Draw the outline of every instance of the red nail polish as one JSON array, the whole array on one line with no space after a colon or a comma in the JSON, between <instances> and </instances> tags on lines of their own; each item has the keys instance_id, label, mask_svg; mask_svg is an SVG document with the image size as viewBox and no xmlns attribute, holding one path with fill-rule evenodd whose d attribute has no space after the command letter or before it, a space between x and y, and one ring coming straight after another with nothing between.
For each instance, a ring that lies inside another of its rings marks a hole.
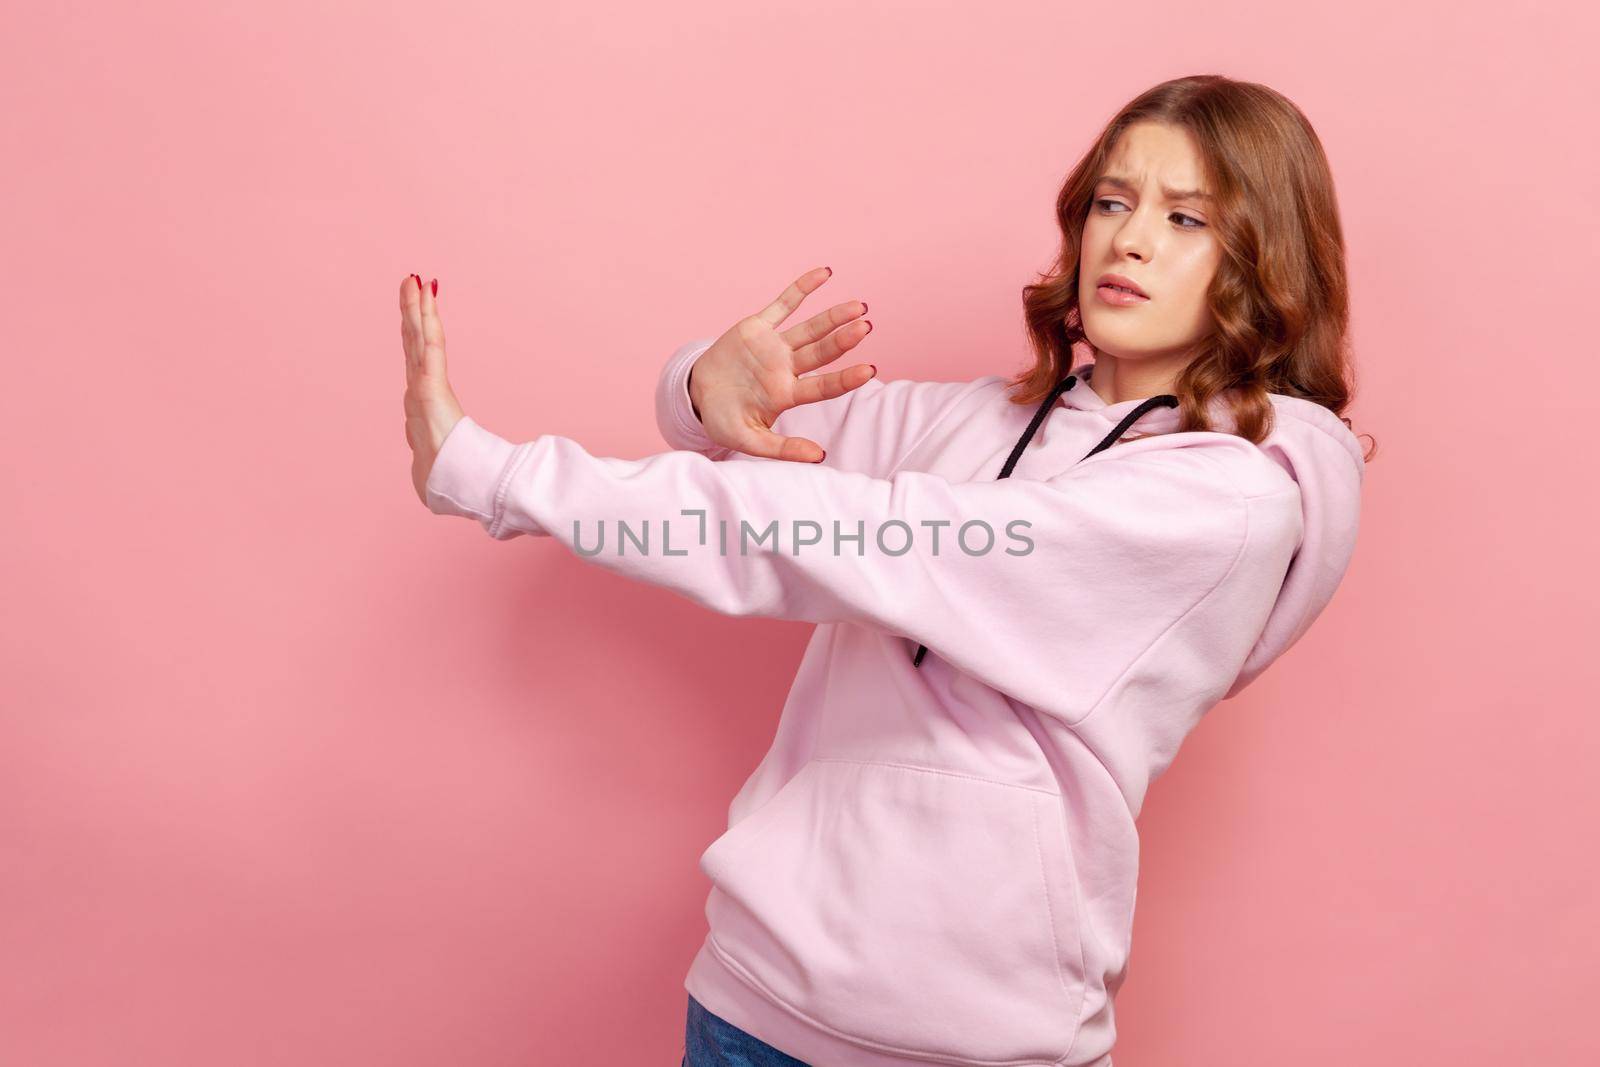
<instances>
[{"instance_id":1,"label":"red nail polish","mask_svg":"<svg viewBox=\"0 0 1600 1067\"><path fill-rule=\"evenodd\" d=\"M826 267L825 269L827 270L830 277L833 272L831 267Z\"/></svg>"},{"instance_id":2,"label":"red nail polish","mask_svg":"<svg viewBox=\"0 0 1600 1067\"><path fill-rule=\"evenodd\" d=\"M421 291L422 284L420 278L420 276L414 273L412 276L416 281L419 292Z\"/></svg>"},{"instance_id":3,"label":"red nail polish","mask_svg":"<svg viewBox=\"0 0 1600 1067\"><path fill-rule=\"evenodd\" d=\"M872 323L868 320L863 320L866 324L868 328L868 332L870 333L872 329Z\"/></svg>"},{"instance_id":4,"label":"red nail polish","mask_svg":"<svg viewBox=\"0 0 1600 1067\"><path fill-rule=\"evenodd\" d=\"M868 310L868 306L866 302L863 301L863 308L862 315L866 314Z\"/></svg>"},{"instance_id":5,"label":"red nail polish","mask_svg":"<svg viewBox=\"0 0 1600 1067\"><path fill-rule=\"evenodd\" d=\"M438 283L436 278L431 281L432 295L437 296Z\"/></svg>"}]
</instances>

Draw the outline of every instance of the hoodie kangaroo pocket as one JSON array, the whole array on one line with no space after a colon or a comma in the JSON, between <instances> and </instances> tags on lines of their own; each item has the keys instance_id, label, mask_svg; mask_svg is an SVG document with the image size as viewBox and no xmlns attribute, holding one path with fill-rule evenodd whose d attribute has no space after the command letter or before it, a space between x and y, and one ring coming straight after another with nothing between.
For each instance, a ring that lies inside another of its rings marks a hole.
<instances>
[{"instance_id":1,"label":"hoodie kangaroo pocket","mask_svg":"<svg viewBox=\"0 0 1600 1067\"><path fill-rule=\"evenodd\" d=\"M706 905L713 950L744 980L812 1024L876 1050L971 1064L1047 1063L1065 1057L1076 1034L1085 985L1074 869L1059 797L1043 791L951 773L873 762L818 758L804 765L781 790L712 843L699 862L714 886Z\"/></svg>"}]
</instances>

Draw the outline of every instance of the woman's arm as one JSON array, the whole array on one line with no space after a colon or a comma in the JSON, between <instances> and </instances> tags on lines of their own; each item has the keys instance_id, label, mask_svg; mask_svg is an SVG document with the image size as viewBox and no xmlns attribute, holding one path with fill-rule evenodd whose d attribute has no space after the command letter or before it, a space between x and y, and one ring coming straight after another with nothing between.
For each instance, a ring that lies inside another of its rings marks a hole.
<instances>
[{"instance_id":1,"label":"woman's arm","mask_svg":"<svg viewBox=\"0 0 1600 1067\"><path fill-rule=\"evenodd\" d=\"M1053 479L953 483L932 474L903 470L886 479L812 464L717 462L693 452L675 451L632 460L593 456L570 438L549 434L515 445L464 417L445 440L427 484L427 504L434 512L474 518L497 540L526 534L551 537L590 562L630 578L665 587L721 614L868 625L919 642L975 678L1027 700L1043 700L1066 663L1113 675L1238 572L1247 582L1212 599L1228 621L1219 643L1264 620L1298 539L1299 507L1294 490L1247 498L1228 475L1228 463L1251 462L1249 442L1231 435L1205 435L1198 444L1121 449L1089 458ZM1193 663L1198 672L1226 653L1226 643Z\"/></svg>"}]
</instances>

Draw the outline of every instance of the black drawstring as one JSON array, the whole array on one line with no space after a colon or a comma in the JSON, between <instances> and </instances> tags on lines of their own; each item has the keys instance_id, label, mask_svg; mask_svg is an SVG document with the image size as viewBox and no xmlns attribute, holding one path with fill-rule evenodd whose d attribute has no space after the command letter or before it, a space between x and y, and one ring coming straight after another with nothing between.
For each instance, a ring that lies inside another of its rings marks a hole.
<instances>
[{"instance_id":1,"label":"black drawstring","mask_svg":"<svg viewBox=\"0 0 1600 1067\"><path fill-rule=\"evenodd\" d=\"M1056 385L1038 408L1004 464L998 478L1009 477L1014 467L1049 411L1063 392L1071 388L1077 378L1070 373ZM1177 407L1181 401L1173 394L1162 394L1147 398L1128 414L1083 458L1087 458L1110 446L1120 438L1134 422L1156 406ZM920 643L914 657L914 667L919 667L928 647Z\"/></svg>"}]
</instances>

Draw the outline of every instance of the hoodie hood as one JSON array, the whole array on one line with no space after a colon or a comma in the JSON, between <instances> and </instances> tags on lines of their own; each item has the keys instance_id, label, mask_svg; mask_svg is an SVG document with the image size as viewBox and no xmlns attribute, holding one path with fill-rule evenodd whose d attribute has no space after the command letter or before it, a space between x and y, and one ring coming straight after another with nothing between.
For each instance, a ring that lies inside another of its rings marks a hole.
<instances>
[{"instance_id":1,"label":"hoodie hood","mask_svg":"<svg viewBox=\"0 0 1600 1067\"><path fill-rule=\"evenodd\" d=\"M1315 402L1280 394L1268 394L1273 407L1273 424L1259 448L1293 478L1299 487L1303 525L1302 540L1288 567L1282 588L1259 637L1225 697L1234 697L1300 638L1331 599L1350 563L1356 540L1365 460L1357 437L1334 412ZM1181 411L1175 406L1150 406L1153 398L1108 404L1091 388L1093 362L1075 368L1059 400L1069 407L1098 414L1112 431L1132 414L1144 408L1124 432L1127 436L1173 432L1181 425ZM1232 390L1214 396L1207 411L1218 431L1231 432L1237 427L1231 411Z\"/></svg>"}]
</instances>

